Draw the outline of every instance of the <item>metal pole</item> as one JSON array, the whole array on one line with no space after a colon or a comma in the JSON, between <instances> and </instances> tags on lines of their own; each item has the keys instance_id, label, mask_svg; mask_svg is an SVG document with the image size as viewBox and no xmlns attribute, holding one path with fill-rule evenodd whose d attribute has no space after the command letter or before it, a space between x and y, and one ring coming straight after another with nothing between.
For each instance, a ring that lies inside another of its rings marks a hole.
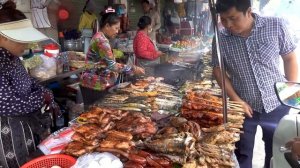
<instances>
[{"instance_id":1,"label":"metal pole","mask_svg":"<svg viewBox=\"0 0 300 168\"><path fill-rule=\"evenodd\" d=\"M213 26L214 30L215 36L214 36L216 44L216 49L220 67L221 71L221 79L222 95L223 113L223 121L225 125L227 122L227 99L225 87L225 72L224 60L221 54L220 53L219 37L218 20L217 16L215 3L214 0L209 0L209 4L210 10L212 17Z\"/></svg>"},{"instance_id":2,"label":"metal pole","mask_svg":"<svg viewBox=\"0 0 300 168\"><path fill-rule=\"evenodd\" d=\"M196 34L197 36L197 25L196 27L197 21L197 15L198 17L197 8L197 1L195 0L194 3L194 17L193 22L194 26L193 24L194 28L194 32L193 30L195 36Z\"/></svg>"}]
</instances>

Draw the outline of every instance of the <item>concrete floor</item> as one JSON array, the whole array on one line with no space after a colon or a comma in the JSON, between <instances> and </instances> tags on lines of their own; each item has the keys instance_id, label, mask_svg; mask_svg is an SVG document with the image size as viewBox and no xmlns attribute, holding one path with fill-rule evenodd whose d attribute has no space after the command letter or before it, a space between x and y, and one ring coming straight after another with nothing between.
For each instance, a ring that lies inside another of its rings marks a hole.
<instances>
[{"instance_id":1,"label":"concrete floor","mask_svg":"<svg viewBox=\"0 0 300 168\"><path fill-rule=\"evenodd\" d=\"M256 135L255 140L254 152L254 156L252 162L253 168L263 168L264 166L264 156L265 158L264 142L262 140L262 130L260 126L258 126Z\"/></svg>"}]
</instances>

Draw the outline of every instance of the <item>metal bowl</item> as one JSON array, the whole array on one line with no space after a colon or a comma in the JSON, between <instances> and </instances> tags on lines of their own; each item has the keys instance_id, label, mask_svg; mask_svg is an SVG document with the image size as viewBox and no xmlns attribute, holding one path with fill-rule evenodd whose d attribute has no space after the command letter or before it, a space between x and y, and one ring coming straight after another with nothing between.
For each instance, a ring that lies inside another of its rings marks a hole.
<instances>
[{"instance_id":1,"label":"metal bowl","mask_svg":"<svg viewBox=\"0 0 300 168\"><path fill-rule=\"evenodd\" d=\"M81 38L77 39L73 40L75 39L67 40L65 40L64 43L64 49L67 51L83 51L83 47L82 40Z\"/></svg>"}]
</instances>

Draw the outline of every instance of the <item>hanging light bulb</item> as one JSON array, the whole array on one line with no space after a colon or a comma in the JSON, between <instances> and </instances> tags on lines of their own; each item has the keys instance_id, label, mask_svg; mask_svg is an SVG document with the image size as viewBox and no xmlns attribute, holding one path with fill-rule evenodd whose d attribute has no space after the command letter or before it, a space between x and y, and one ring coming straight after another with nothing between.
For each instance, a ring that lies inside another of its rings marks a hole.
<instances>
[{"instance_id":1,"label":"hanging light bulb","mask_svg":"<svg viewBox=\"0 0 300 168\"><path fill-rule=\"evenodd\" d=\"M174 3L182 3L184 1L180 0L174 0Z\"/></svg>"}]
</instances>

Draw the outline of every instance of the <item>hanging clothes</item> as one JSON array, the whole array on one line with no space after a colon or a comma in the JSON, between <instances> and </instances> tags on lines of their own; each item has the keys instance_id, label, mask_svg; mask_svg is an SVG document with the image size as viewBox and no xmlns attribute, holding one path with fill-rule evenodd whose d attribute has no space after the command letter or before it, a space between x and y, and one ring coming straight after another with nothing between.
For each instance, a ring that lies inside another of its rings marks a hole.
<instances>
[{"instance_id":1,"label":"hanging clothes","mask_svg":"<svg viewBox=\"0 0 300 168\"><path fill-rule=\"evenodd\" d=\"M31 18L34 27L37 28L50 28L51 26L51 24L48 17L48 13L47 8L45 4L46 0L31 0L31 6L32 16L32 20Z\"/></svg>"},{"instance_id":2,"label":"hanging clothes","mask_svg":"<svg viewBox=\"0 0 300 168\"><path fill-rule=\"evenodd\" d=\"M185 4L184 2L180 3L179 3L177 7L177 9L179 17L186 17Z\"/></svg>"},{"instance_id":3,"label":"hanging clothes","mask_svg":"<svg viewBox=\"0 0 300 168\"><path fill-rule=\"evenodd\" d=\"M84 29L91 29L93 28L93 24L94 24L96 20L97 22L97 16L93 13L91 13L87 11L83 12L80 18L79 27L78 25L78 30L81 31Z\"/></svg>"},{"instance_id":4,"label":"hanging clothes","mask_svg":"<svg viewBox=\"0 0 300 168\"><path fill-rule=\"evenodd\" d=\"M84 29L93 29L96 23L97 26L98 22L98 19L95 13L93 12L96 10L95 6L96 6L95 2L90 0L87 0L83 8L83 12L80 17L79 25L78 26L78 30L81 31Z\"/></svg>"}]
</instances>

